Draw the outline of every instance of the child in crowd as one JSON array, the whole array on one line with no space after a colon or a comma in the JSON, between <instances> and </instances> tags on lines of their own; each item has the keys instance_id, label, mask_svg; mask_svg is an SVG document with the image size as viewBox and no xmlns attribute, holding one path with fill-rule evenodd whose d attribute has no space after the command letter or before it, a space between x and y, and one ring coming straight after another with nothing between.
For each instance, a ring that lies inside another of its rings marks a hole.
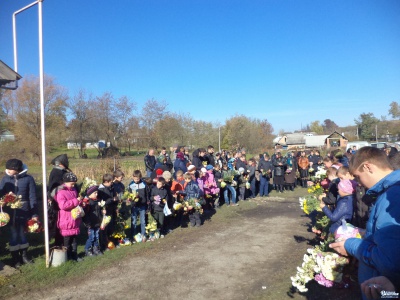
<instances>
[{"instance_id":1,"label":"child in crowd","mask_svg":"<svg viewBox=\"0 0 400 300\"><path fill-rule=\"evenodd\" d=\"M22 264L31 263L27 256L27 250L29 246L26 234L24 229L27 221L31 218L37 220L38 211L37 210L36 185L32 176L27 174L28 169L20 159L11 159L6 162L6 167L5 174L0 183L0 197L1 197L10 193L20 197L22 201L22 207L14 209L4 205L3 210L8 213L11 219L8 225L10 229L9 249L11 253L13 261L13 266L17 268Z\"/></svg>"},{"instance_id":2,"label":"child in crowd","mask_svg":"<svg viewBox=\"0 0 400 300\"><path fill-rule=\"evenodd\" d=\"M239 171L240 175L237 177L238 183L238 199L243 201L246 197L245 198L246 189L247 177L246 175L248 174L244 174L245 169L242 167L240 167L238 171Z\"/></svg>"},{"instance_id":3,"label":"child in crowd","mask_svg":"<svg viewBox=\"0 0 400 300\"><path fill-rule=\"evenodd\" d=\"M250 193L249 197L250 199L255 198L257 194L256 189L256 178L255 174L256 170L256 162L254 158L249 159L249 160L247 168L248 172L248 181L250 184Z\"/></svg>"},{"instance_id":4,"label":"child in crowd","mask_svg":"<svg viewBox=\"0 0 400 300\"><path fill-rule=\"evenodd\" d=\"M219 190L219 191L214 202L214 208L219 208L220 204L220 201L223 195L221 185L222 177L221 168L222 164L216 163L214 167L214 173L213 171L214 177L214 179L217 185L217 187Z\"/></svg>"},{"instance_id":5,"label":"child in crowd","mask_svg":"<svg viewBox=\"0 0 400 300\"><path fill-rule=\"evenodd\" d=\"M197 183L192 179L192 175L188 173L184 173L185 184L185 188L184 192L185 196L185 200L194 199L195 199L196 204L202 205L201 204L199 200L202 195L201 191ZM193 208L192 209L188 211L189 218L191 227L195 227L193 226L199 227L201 226L201 222L200 213L197 209Z\"/></svg>"},{"instance_id":6,"label":"child in crowd","mask_svg":"<svg viewBox=\"0 0 400 300\"><path fill-rule=\"evenodd\" d=\"M223 193L226 206L227 205L234 206L239 206L236 202L236 190L234 186L236 182L235 182L233 177L234 170L228 170L228 165L224 163L223 168L222 175L222 179L220 179L221 183L223 180L226 185L225 185ZM229 191L230 193L230 198L228 195Z\"/></svg>"},{"instance_id":7,"label":"child in crowd","mask_svg":"<svg viewBox=\"0 0 400 300\"><path fill-rule=\"evenodd\" d=\"M183 176L183 172L182 170L178 170L175 174L176 175L176 179L172 182L171 189L172 198L177 202L182 203L184 199L183 190L184 192L185 181ZM182 224L183 213L182 210L174 211L175 215L176 213L175 222L176 220L175 225L176 227L180 227Z\"/></svg>"},{"instance_id":8,"label":"child in crowd","mask_svg":"<svg viewBox=\"0 0 400 300\"><path fill-rule=\"evenodd\" d=\"M204 191L207 198L207 205L211 208L215 207L215 199L219 198L219 189L215 180L214 171L214 167L211 165L207 165L206 168L206 181L204 187Z\"/></svg>"},{"instance_id":9,"label":"child in crowd","mask_svg":"<svg viewBox=\"0 0 400 300\"><path fill-rule=\"evenodd\" d=\"M125 190L125 186L122 182L125 176L123 172L119 169L113 172L113 184L112 184L115 195L120 199L121 199L123 194Z\"/></svg>"},{"instance_id":10,"label":"child in crowd","mask_svg":"<svg viewBox=\"0 0 400 300\"><path fill-rule=\"evenodd\" d=\"M69 260L81 261L77 253L77 237L80 232L80 228L81 218L74 219L72 215L71 211L75 208L81 203L82 199L78 194L75 186L77 179L76 175L72 173L65 173L63 176L63 181L64 183L62 189L58 191L55 195L55 199L57 202L60 209L58 213L58 223L57 225L64 240L64 245L67 249L67 255Z\"/></svg>"},{"instance_id":11,"label":"child in crowd","mask_svg":"<svg viewBox=\"0 0 400 300\"><path fill-rule=\"evenodd\" d=\"M166 189L165 188L166 180L162 177L158 177L157 180L156 186L153 187L151 193L152 210L152 214L155 220L157 221L161 236L164 237L164 220L165 216L163 211L164 207L167 203L168 194Z\"/></svg>"},{"instance_id":12,"label":"child in crowd","mask_svg":"<svg viewBox=\"0 0 400 300\"><path fill-rule=\"evenodd\" d=\"M319 200L324 202L327 205L336 205L338 194L338 184L340 180L337 175L337 169L333 167L327 168L326 175L329 181L328 191L319 196Z\"/></svg>"},{"instance_id":13,"label":"child in crowd","mask_svg":"<svg viewBox=\"0 0 400 300\"><path fill-rule=\"evenodd\" d=\"M327 217L331 220L332 224L329 230L333 235L341 224L342 219L344 219L348 222L352 222L353 212L353 206L354 196L355 190L350 180L345 179L340 181L338 185L338 192L339 196L337 202L336 208L332 211L327 207L323 201L321 201L320 206Z\"/></svg>"},{"instance_id":14,"label":"child in crowd","mask_svg":"<svg viewBox=\"0 0 400 300\"><path fill-rule=\"evenodd\" d=\"M169 209L171 212L174 202L171 189L172 187L172 181L173 177L170 171L164 171L162 175L162 176L165 180L165 186L164 186L167 191L167 195L168 195L166 199L167 201L166 206L167 204ZM163 233L169 233L173 231L172 228L173 226L172 221L173 215L168 215L170 216L165 216L164 222L164 226L165 232Z\"/></svg>"},{"instance_id":15,"label":"child in crowd","mask_svg":"<svg viewBox=\"0 0 400 300\"><path fill-rule=\"evenodd\" d=\"M100 207L97 196L98 196L98 186L90 186L86 191L86 195L88 199L85 209L85 215L83 219L84 226L88 228L88 238L85 245L85 252L86 256L101 255L103 254L100 250L100 234L105 231L100 231L100 227L103 217L106 213L105 209Z\"/></svg>"},{"instance_id":16,"label":"child in crowd","mask_svg":"<svg viewBox=\"0 0 400 300\"><path fill-rule=\"evenodd\" d=\"M146 216L147 206L149 199L149 195L147 191L146 186L142 179L142 174L140 170L135 170L132 176L132 180L128 187L128 190L131 194L132 192L136 193L136 199L132 199L131 216L131 240L134 241L134 238L137 233L137 217L139 214L140 220L140 226L141 230L142 242L146 242Z\"/></svg>"},{"instance_id":17,"label":"child in crowd","mask_svg":"<svg viewBox=\"0 0 400 300\"><path fill-rule=\"evenodd\" d=\"M110 223L106 226L105 232L107 239L102 241L101 250L106 250L108 242L108 238L114 233L115 223L117 215L118 199L115 195L112 186L113 180L114 178L112 174L104 174L102 180L102 184L99 185L98 192L98 196L99 200L105 201L106 214L111 217Z\"/></svg>"},{"instance_id":18,"label":"child in crowd","mask_svg":"<svg viewBox=\"0 0 400 300\"><path fill-rule=\"evenodd\" d=\"M366 188L359 184L355 181L353 176L350 172L348 167L343 166L338 169L338 176L341 180L343 179L347 179L351 181L356 191L356 194L353 209L353 224L357 227L365 229L366 227L366 222L368 221L370 208L374 200L374 196L366 193Z\"/></svg>"}]
</instances>

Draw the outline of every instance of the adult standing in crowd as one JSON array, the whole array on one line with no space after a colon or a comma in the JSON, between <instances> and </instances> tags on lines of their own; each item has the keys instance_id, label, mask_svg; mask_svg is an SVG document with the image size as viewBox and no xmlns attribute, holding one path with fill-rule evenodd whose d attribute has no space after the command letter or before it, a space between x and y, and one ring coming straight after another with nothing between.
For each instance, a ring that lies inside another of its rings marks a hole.
<instances>
[{"instance_id":1,"label":"adult standing in crowd","mask_svg":"<svg viewBox=\"0 0 400 300\"><path fill-rule=\"evenodd\" d=\"M284 183L284 171L286 166L286 162L284 158L282 157L280 152L276 152L276 157L273 163L274 169L274 175L273 180L274 184L276 187L277 192L283 193Z\"/></svg>"},{"instance_id":2,"label":"adult standing in crowd","mask_svg":"<svg viewBox=\"0 0 400 300\"><path fill-rule=\"evenodd\" d=\"M215 148L211 145L210 144L207 148L207 154L205 156L206 162L207 160L207 165L212 165L214 168L215 164L214 149Z\"/></svg>"},{"instance_id":3,"label":"adult standing in crowd","mask_svg":"<svg viewBox=\"0 0 400 300\"><path fill-rule=\"evenodd\" d=\"M359 270L358 274L359 284L376 276L386 276L395 286L399 286L400 278L400 207L399 203L400 187L400 170L394 170L384 152L377 148L371 147L363 147L355 153L350 162L350 171L358 181L368 189L367 193L376 197L375 201L371 208L370 214L363 239L351 238L344 241L333 243L329 246L344 256L351 255L357 258L359 262ZM368 298L363 293L363 299Z\"/></svg>"},{"instance_id":4,"label":"adult standing in crowd","mask_svg":"<svg viewBox=\"0 0 400 300\"><path fill-rule=\"evenodd\" d=\"M301 151L301 155L298 160L298 166L300 175L301 183L302 187L305 188L307 187L307 180L309 175L308 173L309 165L309 161L307 157L306 156L305 151Z\"/></svg>"},{"instance_id":5,"label":"adult standing in crowd","mask_svg":"<svg viewBox=\"0 0 400 300\"><path fill-rule=\"evenodd\" d=\"M146 171L146 175L147 177L151 177L152 172L153 173L156 163L156 159L154 155L154 149L150 148L147 154L144 158L144 160Z\"/></svg>"},{"instance_id":6,"label":"adult standing in crowd","mask_svg":"<svg viewBox=\"0 0 400 300\"><path fill-rule=\"evenodd\" d=\"M54 197L58 190L58 188L62 188L64 174L72 171L69 168L69 162L67 154L62 154L52 159L51 163L53 166L49 176L48 187L48 219L49 235L50 239L54 236L54 245L60 247L63 245L63 238L57 226L58 215L59 209L57 202Z\"/></svg>"}]
</instances>

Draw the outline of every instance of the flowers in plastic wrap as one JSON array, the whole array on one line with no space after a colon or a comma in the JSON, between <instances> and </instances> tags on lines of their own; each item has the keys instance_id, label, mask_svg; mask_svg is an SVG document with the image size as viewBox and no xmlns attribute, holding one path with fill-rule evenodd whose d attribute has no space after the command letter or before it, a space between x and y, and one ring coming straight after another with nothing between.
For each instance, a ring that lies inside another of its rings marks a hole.
<instances>
[{"instance_id":1,"label":"flowers in plastic wrap","mask_svg":"<svg viewBox=\"0 0 400 300\"><path fill-rule=\"evenodd\" d=\"M223 172L223 182L227 183L231 183L233 181L234 177L236 174L237 173L233 170L229 170L225 172Z\"/></svg>"},{"instance_id":2,"label":"flowers in plastic wrap","mask_svg":"<svg viewBox=\"0 0 400 300\"><path fill-rule=\"evenodd\" d=\"M97 185L96 181L91 179L87 177L83 180L80 190L79 195L80 196L84 196L86 192L86 190L90 187Z\"/></svg>"},{"instance_id":3,"label":"flowers in plastic wrap","mask_svg":"<svg viewBox=\"0 0 400 300\"><path fill-rule=\"evenodd\" d=\"M221 183L221 188L225 188L226 186L226 184L223 180Z\"/></svg>"},{"instance_id":4,"label":"flowers in plastic wrap","mask_svg":"<svg viewBox=\"0 0 400 300\"><path fill-rule=\"evenodd\" d=\"M342 225L336 230L335 235L335 240L336 242L343 241L349 238L361 238L361 236L358 228L348 223L343 219L342 220Z\"/></svg>"},{"instance_id":5,"label":"flowers in plastic wrap","mask_svg":"<svg viewBox=\"0 0 400 300\"><path fill-rule=\"evenodd\" d=\"M301 266L297 268L297 272L295 276L291 277L292 285L297 288L301 292L307 292L306 284L313 279L319 284L328 287L338 286L343 287L348 287L348 285L343 282L343 267L350 262L347 258L336 253L329 251L328 244L332 241L326 241L313 248L307 249L307 253L303 256L303 262Z\"/></svg>"},{"instance_id":6,"label":"flowers in plastic wrap","mask_svg":"<svg viewBox=\"0 0 400 300\"><path fill-rule=\"evenodd\" d=\"M76 219L81 218L85 215L84 211L82 207L78 205L78 206L71 210L71 214L73 219L76 220Z\"/></svg>"},{"instance_id":7,"label":"flowers in plastic wrap","mask_svg":"<svg viewBox=\"0 0 400 300\"><path fill-rule=\"evenodd\" d=\"M201 204L198 201L198 200L194 198L191 198L184 202L185 209L186 207L188 212L193 210L198 211L199 211L202 215L203 211Z\"/></svg>"},{"instance_id":8,"label":"flowers in plastic wrap","mask_svg":"<svg viewBox=\"0 0 400 300\"><path fill-rule=\"evenodd\" d=\"M38 220L34 219L31 219L27 221L26 227L26 231L30 233L39 233L43 231L43 229L42 225Z\"/></svg>"},{"instance_id":9,"label":"flowers in plastic wrap","mask_svg":"<svg viewBox=\"0 0 400 300\"><path fill-rule=\"evenodd\" d=\"M1 206L5 206L4 205L8 206L12 209L17 209L22 208L23 205L21 199L21 195L17 196L11 192L1 198L0 203Z\"/></svg>"},{"instance_id":10,"label":"flowers in plastic wrap","mask_svg":"<svg viewBox=\"0 0 400 300\"><path fill-rule=\"evenodd\" d=\"M2 211L0 213L0 227L2 227L8 224L8 223L10 219L10 218L9 214L6 213Z\"/></svg>"},{"instance_id":11,"label":"flowers in plastic wrap","mask_svg":"<svg viewBox=\"0 0 400 300\"><path fill-rule=\"evenodd\" d=\"M146 227L145 227L147 235L155 232L156 230L157 232L157 222L151 214L150 212L148 215L148 223Z\"/></svg>"},{"instance_id":12,"label":"flowers in plastic wrap","mask_svg":"<svg viewBox=\"0 0 400 300\"><path fill-rule=\"evenodd\" d=\"M311 186L307 189L308 193L312 194L313 195L317 198L324 193L324 190L320 184L321 183L316 183L315 185Z\"/></svg>"},{"instance_id":13,"label":"flowers in plastic wrap","mask_svg":"<svg viewBox=\"0 0 400 300\"><path fill-rule=\"evenodd\" d=\"M251 183L250 182L246 182L246 189L250 189L251 185Z\"/></svg>"},{"instance_id":14,"label":"flowers in plastic wrap","mask_svg":"<svg viewBox=\"0 0 400 300\"><path fill-rule=\"evenodd\" d=\"M100 227L101 230L104 230L108 224L109 224L111 220L111 216L103 215L103 217Z\"/></svg>"},{"instance_id":15,"label":"flowers in plastic wrap","mask_svg":"<svg viewBox=\"0 0 400 300\"><path fill-rule=\"evenodd\" d=\"M122 196L122 200L124 200L126 201L126 205L130 205L131 204L130 201L138 202L139 200L139 198L137 192L135 191L130 192L128 189L126 189Z\"/></svg>"},{"instance_id":16,"label":"flowers in plastic wrap","mask_svg":"<svg viewBox=\"0 0 400 300\"><path fill-rule=\"evenodd\" d=\"M173 209L174 211L178 211L182 209L183 207L182 203L176 202L173 204Z\"/></svg>"}]
</instances>

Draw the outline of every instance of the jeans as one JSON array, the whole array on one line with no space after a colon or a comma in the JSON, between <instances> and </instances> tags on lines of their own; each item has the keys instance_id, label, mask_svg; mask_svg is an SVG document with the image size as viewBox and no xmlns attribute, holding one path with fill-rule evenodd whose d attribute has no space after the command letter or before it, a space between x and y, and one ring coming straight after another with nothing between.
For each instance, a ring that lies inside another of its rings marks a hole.
<instances>
[{"instance_id":1,"label":"jeans","mask_svg":"<svg viewBox=\"0 0 400 300\"><path fill-rule=\"evenodd\" d=\"M255 198L256 196L256 181L257 181L255 177L250 181L250 188L251 194L250 198Z\"/></svg>"},{"instance_id":2,"label":"jeans","mask_svg":"<svg viewBox=\"0 0 400 300\"><path fill-rule=\"evenodd\" d=\"M146 170L146 177L151 177L152 173L152 171L148 170Z\"/></svg>"},{"instance_id":3,"label":"jeans","mask_svg":"<svg viewBox=\"0 0 400 300\"><path fill-rule=\"evenodd\" d=\"M261 176L260 177L260 196L268 196L269 192L269 177Z\"/></svg>"},{"instance_id":4,"label":"jeans","mask_svg":"<svg viewBox=\"0 0 400 300\"><path fill-rule=\"evenodd\" d=\"M131 233L133 238L137 231L137 218L138 214L140 215L140 219L141 233L142 236L145 236L146 232L146 228L145 230L146 224L145 218L146 214L146 207L144 206L133 206L131 210L131 218L132 222L131 227Z\"/></svg>"},{"instance_id":5,"label":"jeans","mask_svg":"<svg viewBox=\"0 0 400 300\"><path fill-rule=\"evenodd\" d=\"M10 226L10 231L11 235L10 239L9 246L10 251L16 251L24 249L29 247L29 244L25 233L25 229L23 225L18 223L14 225Z\"/></svg>"},{"instance_id":6,"label":"jeans","mask_svg":"<svg viewBox=\"0 0 400 300\"><path fill-rule=\"evenodd\" d=\"M246 187L239 187L238 190L238 195L239 193L238 198L240 200L245 200Z\"/></svg>"},{"instance_id":7,"label":"jeans","mask_svg":"<svg viewBox=\"0 0 400 300\"><path fill-rule=\"evenodd\" d=\"M85 252L86 251L93 247L99 248L99 233L100 229L98 228L89 228L88 231L88 238L86 242L85 248Z\"/></svg>"},{"instance_id":8,"label":"jeans","mask_svg":"<svg viewBox=\"0 0 400 300\"><path fill-rule=\"evenodd\" d=\"M229 184L227 184L224 191L224 196L225 204L229 205L230 202L233 204L237 203L236 202L236 191L234 187L233 187ZM229 202L228 193L228 189L231 193L231 202L230 200Z\"/></svg>"}]
</instances>

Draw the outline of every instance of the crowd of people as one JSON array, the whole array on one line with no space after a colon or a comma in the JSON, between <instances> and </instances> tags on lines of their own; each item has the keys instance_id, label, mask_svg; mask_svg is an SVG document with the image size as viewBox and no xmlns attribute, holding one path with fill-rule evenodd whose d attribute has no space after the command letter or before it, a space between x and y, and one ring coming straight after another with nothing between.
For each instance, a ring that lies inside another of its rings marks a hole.
<instances>
[{"instance_id":1,"label":"crowd of people","mask_svg":"<svg viewBox=\"0 0 400 300\"><path fill-rule=\"evenodd\" d=\"M49 225L55 246L62 246L67 249L68 259L80 261L77 251L77 241L82 222L87 232L87 241L85 245L85 256L101 255L109 249L110 241L118 247L119 240L113 237L122 201L128 209L131 222L129 238L130 243L139 242L135 237L140 234L140 243L154 239L149 234L149 224L152 219L161 238L179 226L190 226L197 227L202 225L202 211L218 210L221 205L238 206L238 202L260 197L268 197L273 188L278 193L293 191L296 187L307 188L307 181L322 168L327 169L328 184L326 192L320 196L322 210L332 220L331 233L336 230L343 219L365 230L364 239L351 239L331 244L332 248L342 254L355 256L359 263L359 283L368 282L379 276L375 283L382 287L382 280L387 280L398 288L400 276L400 207L398 202L400 191L400 168L399 153L370 147L351 149L344 153L338 150L321 157L319 150L303 151L286 151L284 156L278 148L271 156L266 152L249 159L245 150L215 152L213 146L197 149L190 154L187 148L176 145L171 149L162 148L156 157L154 149L150 149L144 158L145 174L138 170L134 171L126 187L123 182L125 175L122 170L117 170L112 174L104 174L100 185L90 185L79 191L77 185L78 178L69 168L68 157L64 154L52 160L53 167L48 181ZM26 166L19 159L12 159L6 162L6 173L0 184L1 196L12 194L18 195L23 205L17 208L3 207L11 215L9 249L16 267L29 262L27 251L29 245L25 231L27 221L38 218L35 180L27 172ZM364 291L365 283L362 287L364 296L374 297L373 291ZM84 212L80 218L79 207ZM107 215L108 223L103 223ZM127 191L129 196L124 196Z\"/></svg>"}]
</instances>

